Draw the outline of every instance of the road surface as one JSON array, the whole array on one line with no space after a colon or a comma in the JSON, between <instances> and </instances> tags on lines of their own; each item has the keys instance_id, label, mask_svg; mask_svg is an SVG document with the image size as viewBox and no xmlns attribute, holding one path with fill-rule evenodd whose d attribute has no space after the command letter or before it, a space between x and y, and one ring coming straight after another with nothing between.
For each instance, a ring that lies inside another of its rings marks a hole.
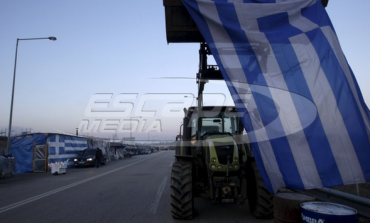
<instances>
[{"instance_id":1,"label":"road surface","mask_svg":"<svg viewBox=\"0 0 370 223\"><path fill-rule=\"evenodd\" d=\"M89 168L67 169L67 173L63 175L54 175L50 173L38 173L20 174L0 180L0 222L9 223L30 222L34 223L69 222L107 222L111 223L118 222L127 222L131 223L140 222L153 223L174 222L187 222L173 219L171 215L170 200L170 177L171 167L174 160L174 151L163 151L147 155L139 155L121 160L109 162L101 168ZM206 199L196 198L195 203L196 217L190 222L223 222L272 223L274 220L256 220L249 214L247 204L240 206L233 204L224 204L216 205Z\"/></svg>"}]
</instances>

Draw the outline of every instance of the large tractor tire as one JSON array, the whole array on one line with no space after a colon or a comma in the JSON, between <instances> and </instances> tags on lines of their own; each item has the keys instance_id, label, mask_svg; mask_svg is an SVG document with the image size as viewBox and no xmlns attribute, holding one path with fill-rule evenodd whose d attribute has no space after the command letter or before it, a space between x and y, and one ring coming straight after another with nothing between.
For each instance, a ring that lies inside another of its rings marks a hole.
<instances>
[{"instance_id":1,"label":"large tractor tire","mask_svg":"<svg viewBox=\"0 0 370 223\"><path fill-rule=\"evenodd\" d=\"M267 189L254 160L248 160L247 171L247 195L248 199L249 209L252 215L257 218L264 219L268 219L273 218L274 214L273 209L273 196Z\"/></svg>"},{"instance_id":2,"label":"large tractor tire","mask_svg":"<svg viewBox=\"0 0 370 223\"><path fill-rule=\"evenodd\" d=\"M188 220L193 218L194 214L194 204L192 180L192 162L180 162L178 161L173 164L172 168L171 179L171 198L172 214L173 218L178 219L184 219Z\"/></svg>"}]
</instances>

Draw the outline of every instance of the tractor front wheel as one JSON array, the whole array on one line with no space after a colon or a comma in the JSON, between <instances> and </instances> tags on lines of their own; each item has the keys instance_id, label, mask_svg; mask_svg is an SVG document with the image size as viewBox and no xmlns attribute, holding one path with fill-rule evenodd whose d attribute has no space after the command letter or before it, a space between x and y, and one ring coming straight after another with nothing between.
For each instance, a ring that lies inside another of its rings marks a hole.
<instances>
[{"instance_id":1,"label":"tractor front wheel","mask_svg":"<svg viewBox=\"0 0 370 223\"><path fill-rule=\"evenodd\" d=\"M181 162L177 161L172 165L171 182L171 198L172 214L173 218L178 219L192 219L194 214L194 204L192 180L192 162Z\"/></svg>"}]
</instances>

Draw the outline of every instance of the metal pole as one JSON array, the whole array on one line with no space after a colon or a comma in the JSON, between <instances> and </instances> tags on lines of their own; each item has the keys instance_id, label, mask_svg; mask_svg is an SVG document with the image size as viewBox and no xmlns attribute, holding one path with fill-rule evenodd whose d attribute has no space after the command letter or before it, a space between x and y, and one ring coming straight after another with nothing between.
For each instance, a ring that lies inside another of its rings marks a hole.
<instances>
[{"instance_id":1,"label":"metal pole","mask_svg":"<svg viewBox=\"0 0 370 223\"><path fill-rule=\"evenodd\" d=\"M142 118L142 116L137 116L139 117L130 117L130 137L132 140L132 123L131 119L134 118Z\"/></svg>"},{"instance_id":2,"label":"metal pole","mask_svg":"<svg viewBox=\"0 0 370 223\"><path fill-rule=\"evenodd\" d=\"M16 74L16 70L17 58L18 44L19 40L17 37L16 46L15 58L14 69L13 77L12 94L11 98L10 113L10 118L9 120L8 131L7 146L5 151L5 155L8 155L9 153L10 146L11 140L11 136L12 118L13 110L14 94L15 82Z\"/></svg>"},{"instance_id":3,"label":"metal pole","mask_svg":"<svg viewBox=\"0 0 370 223\"><path fill-rule=\"evenodd\" d=\"M41 38L21 38L23 39L17 38L16 45L15 59L14 68L13 78L12 93L11 99L10 114L8 130L7 146L5 151L5 155L7 155L9 154L11 139L12 118L13 112L14 95L15 85L16 74L17 56L18 46L19 40L36 40L47 39L55 41L58 38L54 37L45 37Z\"/></svg>"},{"instance_id":4,"label":"metal pole","mask_svg":"<svg viewBox=\"0 0 370 223\"><path fill-rule=\"evenodd\" d=\"M149 138L149 133L152 131L157 131L155 130L149 130L148 133L148 142L149 144L150 136Z\"/></svg>"},{"instance_id":5,"label":"metal pole","mask_svg":"<svg viewBox=\"0 0 370 223\"><path fill-rule=\"evenodd\" d=\"M130 141L132 138L132 129L131 116L130 119Z\"/></svg>"}]
</instances>

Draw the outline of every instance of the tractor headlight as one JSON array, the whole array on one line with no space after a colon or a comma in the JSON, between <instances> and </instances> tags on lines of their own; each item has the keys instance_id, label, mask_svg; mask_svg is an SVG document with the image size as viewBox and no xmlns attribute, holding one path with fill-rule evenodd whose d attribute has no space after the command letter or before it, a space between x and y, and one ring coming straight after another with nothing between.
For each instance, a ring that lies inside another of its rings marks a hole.
<instances>
[{"instance_id":1,"label":"tractor headlight","mask_svg":"<svg viewBox=\"0 0 370 223\"><path fill-rule=\"evenodd\" d=\"M214 164L216 162L216 158L212 158L211 160Z\"/></svg>"},{"instance_id":2,"label":"tractor headlight","mask_svg":"<svg viewBox=\"0 0 370 223\"><path fill-rule=\"evenodd\" d=\"M238 162L238 158L236 157L234 157L234 162Z\"/></svg>"},{"instance_id":3,"label":"tractor headlight","mask_svg":"<svg viewBox=\"0 0 370 223\"><path fill-rule=\"evenodd\" d=\"M238 165L235 165L234 168L237 169L238 169Z\"/></svg>"},{"instance_id":4,"label":"tractor headlight","mask_svg":"<svg viewBox=\"0 0 370 223\"><path fill-rule=\"evenodd\" d=\"M216 169L216 165L212 164L211 167L211 169Z\"/></svg>"},{"instance_id":5,"label":"tractor headlight","mask_svg":"<svg viewBox=\"0 0 370 223\"><path fill-rule=\"evenodd\" d=\"M220 164L218 167L219 170L222 170L222 166Z\"/></svg>"}]
</instances>

